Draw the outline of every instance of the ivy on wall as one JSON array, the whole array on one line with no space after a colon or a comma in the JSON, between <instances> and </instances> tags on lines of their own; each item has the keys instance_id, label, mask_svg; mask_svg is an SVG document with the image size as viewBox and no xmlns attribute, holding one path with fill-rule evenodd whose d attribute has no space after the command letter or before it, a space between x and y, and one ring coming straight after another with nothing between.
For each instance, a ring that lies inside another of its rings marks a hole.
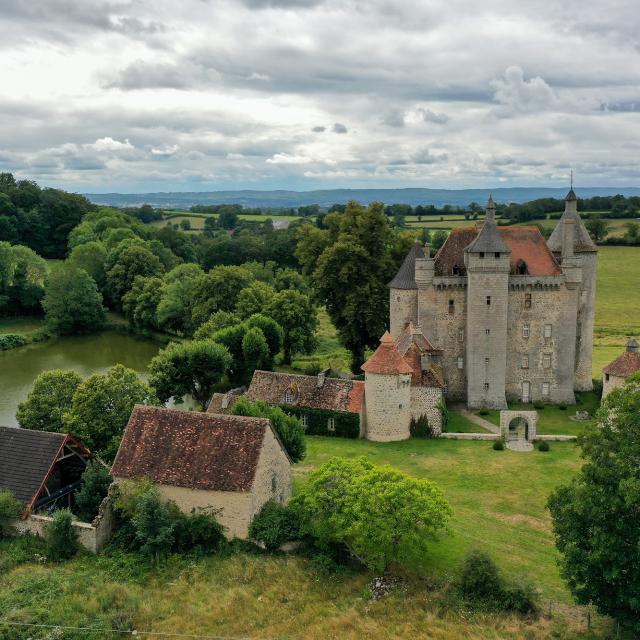
<instances>
[{"instance_id":1,"label":"ivy on wall","mask_svg":"<svg viewBox=\"0 0 640 640\"><path fill-rule=\"evenodd\" d=\"M280 405L280 408L287 413L295 416L300 419L305 415L306 419L305 434L312 435L334 436L348 438L358 438L360 433L360 418L359 414L319 409L300 407L289 405ZM329 430L329 419L333 419L334 430Z\"/></svg>"}]
</instances>

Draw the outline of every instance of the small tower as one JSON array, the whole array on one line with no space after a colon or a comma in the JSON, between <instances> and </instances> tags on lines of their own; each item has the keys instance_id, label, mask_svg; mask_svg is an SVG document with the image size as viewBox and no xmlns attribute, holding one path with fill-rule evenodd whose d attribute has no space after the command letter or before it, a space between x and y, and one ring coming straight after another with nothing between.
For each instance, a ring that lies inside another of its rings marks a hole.
<instances>
[{"instance_id":1,"label":"small tower","mask_svg":"<svg viewBox=\"0 0 640 640\"><path fill-rule=\"evenodd\" d=\"M408 439L410 435L411 407L411 382L413 370L398 351L390 334L386 332L382 337L378 348L362 367L365 374L366 438L375 441L395 441Z\"/></svg>"},{"instance_id":2,"label":"small tower","mask_svg":"<svg viewBox=\"0 0 640 640\"><path fill-rule=\"evenodd\" d=\"M487 204L484 223L478 235L465 250L465 263L467 271L467 314L466 337L467 403L469 407L486 407L498 409L506 408L505 384L506 376L508 289L511 253L501 236L495 221L495 204L491 196Z\"/></svg>"},{"instance_id":3,"label":"small tower","mask_svg":"<svg viewBox=\"0 0 640 640\"><path fill-rule=\"evenodd\" d=\"M389 284L390 294L390 329L393 337L397 338L403 330L407 322L418 322L418 288L415 277L416 261L425 257L420 243L416 241L393 279Z\"/></svg>"},{"instance_id":4,"label":"small tower","mask_svg":"<svg viewBox=\"0 0 640 640\"><path fill-rule=\"evenodd\" d=\"M576 350L575 373L575 389L579 391L592 389L592 366L593 332L595 313L595 300L597 257L597 247L591 239L577 210L577 197L572 188L565 197L565 210L563 214L547 242L548 246L558 260L567 279L567 288L577 287L578 295L576 317Z\"/></svg>"}]
</instances>

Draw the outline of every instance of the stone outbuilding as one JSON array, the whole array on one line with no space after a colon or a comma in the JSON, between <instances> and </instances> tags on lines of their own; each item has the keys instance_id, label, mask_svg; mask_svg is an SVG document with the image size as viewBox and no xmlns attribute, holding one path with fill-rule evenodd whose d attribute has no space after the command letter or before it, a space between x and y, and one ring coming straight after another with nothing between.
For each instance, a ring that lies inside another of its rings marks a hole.
<instances>
[{"instance_id":1,"label":"stone outbuilding","mask_svg":"<svg viewBox=\"0 0 640 640\"><path fill-rule=\"evenodd\" d=\"M273 500L284 505L291 495L291 460L268 419L182 411L150 406L136 405L133 411L111 471L116 483L126 480L148 478L156 485L162 497L173 501L186 514L193 510L211 508L218 511L217 518L224 527L227 537L247 538L250 522L268 500Z\"/></svg>"},{"instance_id":2,"label":"stone outbuilding","mask_svg":"<svg viewBox=\"0 0 640 640\"><path fill-rule=\"evenodd\" d=\"M604 398L615 388L623 385L628 377L636 372L640 371L640 355L638 341L632 337L628 342L625 351L615 360L603 369L603 390L602 397Z\"/></svg>"}]
</instances>

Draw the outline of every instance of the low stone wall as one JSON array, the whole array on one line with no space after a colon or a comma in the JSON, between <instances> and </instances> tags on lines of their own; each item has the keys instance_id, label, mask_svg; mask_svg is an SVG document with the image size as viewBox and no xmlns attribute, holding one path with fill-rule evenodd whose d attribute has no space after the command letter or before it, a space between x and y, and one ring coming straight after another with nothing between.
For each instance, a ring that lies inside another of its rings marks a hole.
<instances>
[{"instance_id":1,"label":"low stone wall","mask_svg":"<svg viewBox=\"0 0 640 640\"><path fill-rule=\"evenodd\" d=\"M445 432L440 434L439 438L462 440L477 440L490 441L499 440L500 438L499 434L487 433L470 433L462 432L458 433L454 432Z\"/></svg>"},{"instance_id":2,"label":"low stone wall","mask_svg":"<svg viewBox=\"0 0 640 640\"><path fill-rule=\"evenodd\" d=\"M578 437L574 435L552 434L537 434L534 441L559 441L563 442L568 441L576 441Z\"/></svg>"}]
</instances>

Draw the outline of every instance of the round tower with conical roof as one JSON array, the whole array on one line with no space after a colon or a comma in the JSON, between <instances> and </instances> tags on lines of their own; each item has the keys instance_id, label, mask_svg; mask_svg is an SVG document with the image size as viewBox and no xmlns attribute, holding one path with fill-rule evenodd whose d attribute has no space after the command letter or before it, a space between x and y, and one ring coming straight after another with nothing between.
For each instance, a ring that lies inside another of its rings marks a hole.
<instances>
[{"instance_id":1,"label":"round tower with conical roof","mask_svg":"<svg viewBox=\"0 0 640 640\"><path fill-rule=\"evenodd\" d=\"M416 241L393 279L389 284L390 294L390 329L392 337L396 338L402 333L407 322L418 322L418 288L415 277L416 261L425 258L424 252L418 241Z\"/></svg>"},{"instance_id":2,"label":"round tower with conical roof","mask_svg":"<svg viewBox=\"0 0 640 640\"><path fill-rule=\"evenodd\" d=\"M411 409L411 378L413 371L411 367L398 351L391 335L387 331L382 337L378 348L362 367L365 374L365 399L366 417L365 438L374 441L395 441L408 439L410 435Z\"/></svg>"}]
</instances>

